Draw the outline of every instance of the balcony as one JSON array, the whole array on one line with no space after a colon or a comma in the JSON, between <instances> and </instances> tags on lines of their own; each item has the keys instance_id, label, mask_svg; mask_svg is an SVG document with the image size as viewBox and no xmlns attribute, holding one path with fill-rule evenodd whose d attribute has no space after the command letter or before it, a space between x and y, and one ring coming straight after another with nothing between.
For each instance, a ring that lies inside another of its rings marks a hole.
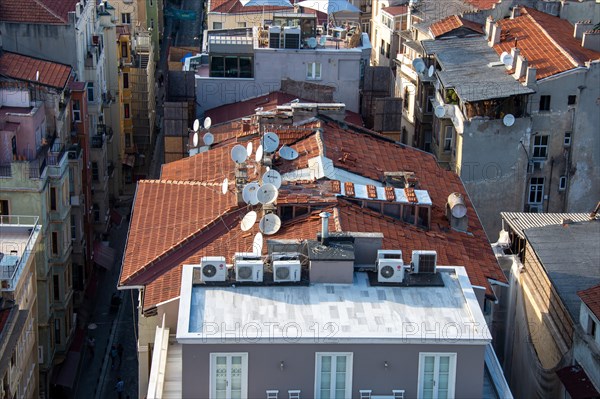
<instances>
[{"instance_id":1,"label":"balcony","mask_svg":"<svg viewBox=\"0 0 600 399\"><path fill-rule=\"evenodd\" d=\"M104 146L105 140L105 136L103 135L98 134L94 136L92 136L91 141L91 148L94 149L102 149Z\"/></svg>"},{"instance_id":2,"label":"balcony","mask_svg":"<svg viewBox=\"0 0 600 399\"><path fill-rule=\"evenodd\" d=\"M1 282L0 291L12 291L16 286L22 272L30 257L34 254L36 242L41 231L37 216L23 216L14 215L0 217L0 251L3 255L0 259L0 278Z\"/></svg>"},{"instance_id":3,"label":"balcony","mask_svg":"<svg viewBox=\"0 0 600 399\"><path fill-rule=\"evenodd\" d=\"M48 173L50 177L61 178L66 170L68 162L68 159L64 144L59 142L56 142L51 145L47 155L47 159Z\"/></svg>"}]
</instances>

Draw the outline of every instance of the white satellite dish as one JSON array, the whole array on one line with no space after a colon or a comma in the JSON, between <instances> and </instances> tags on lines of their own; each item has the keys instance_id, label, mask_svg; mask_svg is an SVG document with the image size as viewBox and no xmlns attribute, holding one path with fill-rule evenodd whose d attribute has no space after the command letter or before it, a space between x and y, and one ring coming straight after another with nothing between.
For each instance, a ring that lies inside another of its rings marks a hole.
<instances>
[{"instance_id":1,"label":"white satellite dish","mask_svg":"<svg viewBox=\"0 0 600 399\"><path fill-rule=\"evenodd\" d=\"M198 133L196 130L193 135L192 140L193 147L197 147L198 145L198 139L199 141Z\"/></svg>"},{"instance_id":2,"label":"white satellite dish","mask_svg":"<svg viewBox=\"0 0 600 399\"><path fill-rule=\"evenodd\" d=\"M277 233L281 227L281 219L275 214L266 214L266 215L262 217L259 223L259 228L261 232L265 235L271 235Z\"/></svg>"},{"instance_id":3,"label":"white satellite dish","mask_svg":"<svg viewBox=\"0 0 600 399\"><path fill-rule=\"evenodd\" d=\"M212 125L212 119L210 117L206 117L203 123L204 128L208 130Z\"/></svg>"},{"instance_id":4,"label":"white satellite dish","mask_svg":"<svg viewBox=\"0 0 600 399\"><path fill-rule=\"evenodd\" d=\"M261 162L263 158L263 147L261 143L257 149L255 155L255 161L257 162Z\"/></svg>"},{"instance_id":5,"label":"white satellite dish","mask_svg":"<svg viewBox=\"0 0 600 399\"><path fill-rule=\"evenodd\" d=\"M228 178L225 178L222 183L222 193L225 194L227 193L228 189Z\"/></svg>"},{"instance_id":6,"label":"white satellite dish","mask_svg":"<svg viewBox=\"0 0 600 399\"><path fill-rule=\"evenodd\" d=\"M252 182L254 183L248 183L243 189L242 193L242 197L245 202L250 205L257 205L259 202L257 197L257 193L260 187L258 183Z\"/></svg>"},{"instance_id":7,"label":"white satellite dish","mask_svg":"<svg viewBox=\"0 0 600 399\"><path fill-rule=\"evenodd\" d=\"M263 237L262 233L258 232L255 236L253 240L252 248L252 252L257 255L261 255L262 254L263 242Z\"/></svg>"},{"instance_id":8,"label":"white satellite dish","mask_svg":"<svg viewBox=\"0 0 600 399\"><path fill-rule=\"evenodd\" d=\"M278 190L273 184L265 183L258 189L257 196L258 201L263 204L269 204L274 203L278 196Z\"/></svg>"},{"instance_id":9,"label":"white satellite dish","mask_svg":"<svg viewBox=\"0 0 600 399\"><path fill-rule=\"evenodd\" d=\"M198 131L200 126L200 123L198 119L195 119L193 123L193 129L194 131Z\"/></svg>"},{"instance_id":10,"label":"white satellite dish","mask_svg":"<svg viewBox=\"0 0 600 399\"><path fill-rule=\"evenodd\" d=\"M246 231L250 230L256 221L257 219L257 213L254 211L249 211L243 218L240 225L242 231Z\"/></svg>"},{"instance_id":11,"label":"white satellite dish","mask_svg":"<svg viewBox=\"0 0 600 399\"><path fill-rule=\"evenodd\" d=\"M500 61L508 68L506 69L511 69L512 67L513 61L513 57L507 52L503 52L500 57Z\"/></svg>"},{"instance_id":12,"label":"white satellite dish","mask_svg":"<svg viewBox=\"0 0 600 399\"><path fill-rule=\"evenodd\" d=\"M237 144L232 148L231 153L231 159L236 163L240 164L246 161L247 157L247 151L245 147L241 145Z\"/></svg>"},{"instance_id":13,"label":"white satellite dish","mask_svg":"<svg viewBox=\"0 0 600 399\"><path fill-rule=\"evenodd\" d=\"M264 134L262 142L263 142L263 148L264 152L270 153L275 152L279 145L279 138L277 134L272 132L268 132Z\"/></svg>"},{"instance_id":14,"label":"white satellite dish","mask_svg":"<svg viewBox=\"0 0 600 399\"><path fill-rule=\"evenodd\" d=\"M248 143L246 147L247 156L250 157L252 153L253 149L253 144L252 142L248 142Z\"/></svg>"},{"instance_id":15,"label":"white satellite dish","mask_svg":"<svg viewBox=\"0 0 600 399\"><path fill-rule=\"evenodd\" d=\"M508 114L504 116L503 120L503 124L508 127L512 126L515 122L515 118L512 114Z\"/></svg>"},{"instance_id":16,"label":"white satellite dish","mask_svg":"<svg viewBox=\"0 0 600 399\"><path fill-rule=\"evenodd\" d=\"M446 112L445 107L442 105L436 105L434 109L434 113L438 118L442 118L445 116Z\"/></svg>"},{"instance_id":17,"label":"white satellite dish","mask_svg":"<svg viewBox=\"0 0 600 399\"><path fill-rule=\"evenodd\" d=\"M212 133L208 132L204 134L203 138L203 142L207 145L209 146L214 143L214 137Z\"/></svg>"},{"instance_id":18,"label":"white satellite dish","mask_svg":"<svg viewBox=\"0 0 600 399\"><path fill-rule=\"evenodd\" d=\"M279 153L279 154L283 159L288 160L292 160L297 159L299 155L297 151L291 147L285 145L280 148Z\"/></svg>"},{"instance_id":19,"label":"white satellite dish","mask_svg":"<svg viewBox=\"0 0 600 399\"><path fill-rule=\"evenodd\" d=\"M435 67L432 65L431 65L428 70L428 76L431 77L432 77L435 72Z\"/></svg>"},{"instance_id":20,"label":"white satellite dish","mask_svg":"<svg viewBox=\"0 0 600 399\"><path fill-rule=\"evenodd\" d=\"M415 70L419 73L423 73L426 69L426 65L424 61L420 58L415 58L412 63L413 66Z\"/></svg>"},{"instance_id":21,"label":"white satellite dish","mask_svg":"<svg viewBox=\"0 0 600 399\"><path fill-rule=\"evenodd\" d=\"M277 188L278 190L281 186L282 182L282 178L279 172L273 169L270 169L270 170L264 173L262 177L262 180L263 184L271 184Z\"/></svg>"}]
</instances>

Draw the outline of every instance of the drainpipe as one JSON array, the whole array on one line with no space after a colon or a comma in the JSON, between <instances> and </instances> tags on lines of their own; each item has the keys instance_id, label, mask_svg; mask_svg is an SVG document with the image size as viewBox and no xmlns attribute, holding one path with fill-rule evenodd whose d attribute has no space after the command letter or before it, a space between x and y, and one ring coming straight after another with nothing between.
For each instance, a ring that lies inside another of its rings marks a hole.
<instances>
[{"instance_id":1,"label":"drainpipe","mask_svg":"<svg viewBox=\"0 0 600 399\"><path fill-rule=\"evenodd\" d=\"M550 171L549 185L548 198L546 202L546 213L550 212L549 211L549 206L551 198L552 184L553 171L554 163L554 157L552 157L550 161L551 168Z\"/></svg>"}]
</instances>

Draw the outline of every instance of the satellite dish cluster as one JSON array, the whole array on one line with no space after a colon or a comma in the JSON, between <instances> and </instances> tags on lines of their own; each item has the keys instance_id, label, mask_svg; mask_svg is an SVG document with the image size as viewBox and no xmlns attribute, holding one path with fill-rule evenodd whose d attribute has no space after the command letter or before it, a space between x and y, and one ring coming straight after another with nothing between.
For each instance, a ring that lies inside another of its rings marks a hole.
<instances>
[{"instance_id":1,"label":"satellite dish cluster","mask_svg":"<svg viewBox=\"0 0 600 399\"><path fill-rule=\"evenodd\" d=\"M204 128L207 132L203 135L202 139L204 143L204 145L209 146L214 143L214 135L207 130L209 130L212 125L212 121L210 117L206 117L203 123ZM200 123L197 118L193 123L193 129L194 133L192 139L192 143L193 147L197 147L199 143L199 137Z\"/></svg>"},{"instance_id":2,"label":"satellite dish cluster","mask_svg":"<svg viewBox=\"0 0 600 399\"><path fill-rule=\"evenodd\" d=\"M423 77L428 76L426 77L431 77L434 75L435 71L435 66L431 65L427 69L426 63L420 58L416 58L412 61L412 65L416 72Z\"/></svg>"}]
</instances>

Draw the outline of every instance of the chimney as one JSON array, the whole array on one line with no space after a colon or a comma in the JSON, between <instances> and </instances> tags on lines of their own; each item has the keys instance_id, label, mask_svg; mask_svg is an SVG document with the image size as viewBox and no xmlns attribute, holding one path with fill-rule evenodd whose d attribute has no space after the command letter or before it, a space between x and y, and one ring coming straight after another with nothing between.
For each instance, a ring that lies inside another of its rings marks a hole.
<instances>
[{"instance_id":1,"label":"chimney","mask_svg":"<svg viewBox=\"0 0 600 399\"><path fill-rule=\"evenodd\" d=\"M511 55L513 60L511 69L514 71L516 67L517 63L517 60L520 55L520 49L516 47L513 47L511 50Z\"/></svg>"},{"instance_id":2,"label":"chimney","mask_svg":"<svg viewBox=\"0 0 600 399\"><path fill-rule=\"evenodd\" d=\"M518 80L525 76L527 72L528 63L526 58L520 55L518 55L514 72L513 77ZM515 64L514 60L512 64Z\"/></svg>"},{"instance_id":3,"label":"chimney","mask_svg":"<svg viewBox=\"0 0 600 399\"><path fill-rule=\"evenodd\" d=\"M536 81L536 68L532 66L528 66L526 72L525 85L528 87L532 87L535 85Z\"/></svg>"},{"instance_id":4,"label":"chimney","mask_svg":"<svg viewBox=\"0 0 600 399\"><path fill-rule=\"evenodd\" d=\"M492 47L500 42L501 29L497 22L492 24L491 29L491 33L488 42L488 46Z\"/></svg>"},{"instance_id":5,"label":"chimney","mask_svg":"<svg viewBox=\"0 0 600 399\"><path fill-rule=\"evenodd\" d=\"M517 4L512 10L511 15L511 19L515 19L517 17L521 16L521 10L519 6Z\"/></svg>"},{"instance_id":6,"label":"chimney","mask_svg":"<svg viewBox=\"0 0 600 399\"><path fill-rule=\"evenodd\" d=\"M486 19L485 24L485 30L486 40L489 40L489 36L490 38L492 24L494 23L493 17L491 15Z\"/></svg>"},{"instance_id":7,"label":"chimney","mask_svg":"<svg viewBox=\"0 0 600 399\"><path fill-rule=\"evenodd\" d=\"M464 232L468 231L468 225L467 208L464 201L464 197L459 192L454 192L449 195L447 199L446 210L446 216L450 223L450 227L454 230Z\"/></svg>"},{"instance_id":8,"label":"chimney","mask_svg":"<svg viewBox=\"0 0 600 399\"><path fill-rule=\"evenodd\" d=\"M589 31L583 33L582 43L582 47L595 51L600 52L600 30L595 30Z\"/></svg>"},{"instance_id":9,"label":"chimney","mask_svg":"<svg viewBox=\"0 0 600 399\"><path fill-rule=\"evenodd\" d=\"M321 217L321 223L322 227L321 234L321 243L324 244L328 237L329 236L328 231L328 219L331 215L330 213L326 212L322 212L318 215Z\"/></svg>"},{"instance_id":10,"label":"chimney","mask_svg":"<svg viewBox=\"0 0 600 399\"><path fill-rule=\"evenodd\" d=\"M595 25L591 23L591 20L586 20L584 21L579 21L575 23L573 36L577 39L581 39L583 36L584 32L586 32L590 30Z\"/></svg>"}]
</instances>

